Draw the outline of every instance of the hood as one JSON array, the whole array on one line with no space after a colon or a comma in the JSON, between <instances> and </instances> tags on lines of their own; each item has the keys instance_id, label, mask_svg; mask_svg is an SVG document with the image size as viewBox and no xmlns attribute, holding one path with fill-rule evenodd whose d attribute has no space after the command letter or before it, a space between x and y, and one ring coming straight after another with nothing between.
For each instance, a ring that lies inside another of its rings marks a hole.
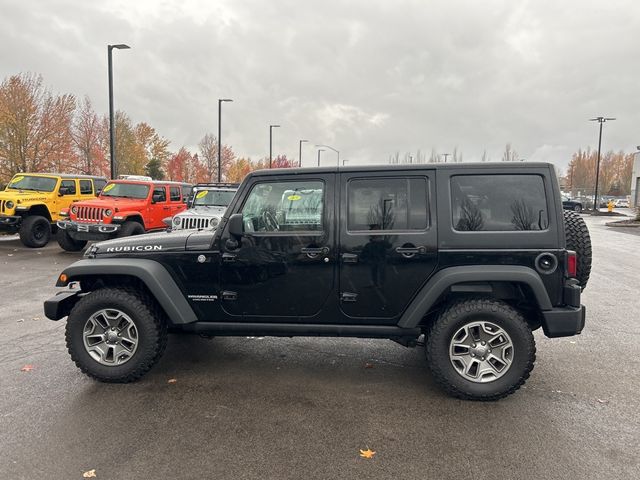
<instances>
[{"instance_id":1,"label":"hood","mask_svg":"<svg viewBox=\"0 0 640 480\"><path fill-rule=\"evenodd\" d=\"M89 200L84 200L74 203L75 206L91 207L108 208L124 210L130 210L132 207L145 206L147 202L145 199L137 199L113 197L109 198L103 197L99 197Z\"/></svg>"},{"instance_id":2,"label":"hood","mask_svg":"<svg viewBox=\"0 0 640 480\"><path fill-rule=\"evenodd\" d=\"M197 206L189 209L178 214L181 217L193 216L212 217L214 216L221 217L223 216L227 208L223 206Z\"/></svg>"},{"instance_id":3,"label":"hood","mask_svg":"<svg viewBox=\"0 0 640 480\"><path fill-rule=\"evenodd\" d=\"M49 199L53 194L53 192L44 192L20 190L4 190L0 192L0 200L7 200L18 201L27 203L28 202L40 201Z\"/></svg>"},{"instance_id":4,"label":"hood","mask_svg":"<svg viewBox=\"0 0 640 480\"><path fill-rule=\"evenodd\" d=\"M85 251L85 255L91 257L105 255L129 255L138 256L146 254L156 254L164 252L179 252L187 250L209 249L215 232L206 232L206 235L196 234L201 232L185 231L178 231L169 233L155 233L139 235L95 243ZM193 239L189 238L195 235Z\"/></svg>"}]
</instances>

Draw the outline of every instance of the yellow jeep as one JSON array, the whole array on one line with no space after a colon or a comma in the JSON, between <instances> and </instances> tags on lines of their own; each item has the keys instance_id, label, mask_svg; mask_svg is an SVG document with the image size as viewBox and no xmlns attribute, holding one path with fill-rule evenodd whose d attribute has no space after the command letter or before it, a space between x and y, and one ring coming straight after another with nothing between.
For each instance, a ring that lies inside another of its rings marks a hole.
<instances>
[{"instance_id":1,"label":"yellow jeep","mask_svg":"<svg viewBox=\"0 0 640 480\"><path fill-rule=\"evenodd\" d=\"M22 242L26 247L39 248L44 247L50 240L57 221L61 219L60 213L62 209L67 209L73 202L94 197L98 194L107 181L104 177L81 175L18 173L11 180L4 191L0 191L0 232L19 233Z\"/></svg>"}]
</instances>

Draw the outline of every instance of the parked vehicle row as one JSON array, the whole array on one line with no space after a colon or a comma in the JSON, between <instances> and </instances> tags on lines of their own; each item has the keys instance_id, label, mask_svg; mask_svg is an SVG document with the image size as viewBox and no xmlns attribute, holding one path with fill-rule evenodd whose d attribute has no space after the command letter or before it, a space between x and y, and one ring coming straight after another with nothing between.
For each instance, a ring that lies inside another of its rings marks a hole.
<instances>
[{"instance_id":1,"label":"parked vehicle row","mask_svg":"<svg viewBox=\"0 0 640 480\"><path fill-rule=\"evenodd\" d=\"M60 247L67 251L78 251L83 249L89 241L98 241L166 230L167 226L174 230L207 229L216 228L237 190L238 184L199 184L194 186L188 183L165 181L154 181L144 176L122 176L117 180L109 181L103 177L77 175L35 174L16 174L0 194L0 232L19 233L22 242L26 247L37 248L45 247L55 234Z\"/></svg>"}]
</instances>

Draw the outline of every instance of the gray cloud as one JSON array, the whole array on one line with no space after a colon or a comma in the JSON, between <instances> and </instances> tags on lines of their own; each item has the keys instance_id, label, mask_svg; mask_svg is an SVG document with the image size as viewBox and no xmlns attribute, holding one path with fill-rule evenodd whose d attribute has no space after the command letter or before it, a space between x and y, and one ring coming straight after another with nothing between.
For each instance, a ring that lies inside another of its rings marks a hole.
<instances>
[{"instance_id":1,"label":"gray cloud","mask_svg":"<svg viewBox=\"0 0 640 480\"><path fill-rule=\"evenodd\" d=\"M142 1L0 0L0 77L26 71L41 73L53 91L90 96L99 112L107 112L106 44L128 42L133 50L114 52L116 104L136 121L146 121L171 140L174 150L183 145L193 148L205 133L217 131L217 98L231 97L235 103L224 105L223 138L239 154L255 158L268 154L268 124L277 122L283 127L274 132L274 151L296 158L299 138L334 146L353 163L385 162L393 152L462 150L465 160L479 160L484 150L497 160L509 141L523 158L566 164L573 150L597 143L597 127L586 119L602 114L619 118L606 126L604 149L630 149L640 143L639 116L640 109L638 51L640 27L640 7L630 0L605 5L583 1L489 2L359 1L200 1L170 2ZM315 157L312 145L304 148L307 161Z\"/></svg>"}]
</instances>

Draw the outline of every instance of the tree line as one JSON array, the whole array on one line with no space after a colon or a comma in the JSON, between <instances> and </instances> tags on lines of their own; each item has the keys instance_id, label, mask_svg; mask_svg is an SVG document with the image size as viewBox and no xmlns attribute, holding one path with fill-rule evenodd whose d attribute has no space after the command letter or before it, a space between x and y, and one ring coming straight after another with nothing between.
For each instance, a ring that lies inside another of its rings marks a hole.
<instances>
[{"instance_id":1,"label":"tree line","mask_svg":"<svg viewBox=\"0 0 640 480\"><path fill-rule=\"evenodd\" d=\"M0 86L0 183L5 183L17 172L58 172L110 176L109 137L108 115L97 115L88 96L80 100L69 94L54 94L44 86L42 76L26 73L7 77ZM155 179L165 179L195 183L218 180L218 138L207 132L199 142L197 152L192 152L183 146L176 151L170 150L171 143L146 122L134 123L126 113L118 110L115 114L115 143L118 174L147 175ZM223 145L221 149L222 179L228 182L239 182L252 170L268 167L269 158L254 160L237 156L230 145ZM292 163L284 154L273 158L273 166L281 168L291 167Z\"/></svg>"}]
</instances>

